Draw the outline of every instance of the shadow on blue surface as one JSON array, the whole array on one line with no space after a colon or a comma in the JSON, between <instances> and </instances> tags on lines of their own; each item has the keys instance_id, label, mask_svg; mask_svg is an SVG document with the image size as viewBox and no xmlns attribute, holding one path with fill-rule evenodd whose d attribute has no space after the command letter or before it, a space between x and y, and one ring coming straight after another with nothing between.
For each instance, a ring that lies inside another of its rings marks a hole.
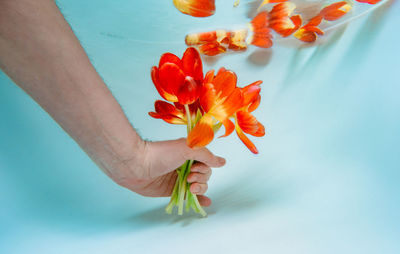
<instances>
[{"instance_id":1,"label":"shadow on blue surface","mask_svg":"<svg viewBox=\"0 0 400 254\"><path fill-rule=\"evenodd\" d=\"M251 174L244 173L241 177L237 177L235 181L230 181L229 185L218 189L218 192L212 196L213 203L211 207L207 208L208 217L213 217L222 213L225 219L231 217L235 217L239 214L245 213L250 214L254 211L262 207L265 214L270 209L274 208L278 204L284 202L289 198L290 190L286 187L266 180L262 178L258 179ZM175 214L169 216L165 212L165 206L161 206L134 216L127 220L127 225L141 225L145 227L158 226L161 224L178 224L184 227L201 218L201 216L192 212L179 216Z\"/></svg>"}]
</instances>

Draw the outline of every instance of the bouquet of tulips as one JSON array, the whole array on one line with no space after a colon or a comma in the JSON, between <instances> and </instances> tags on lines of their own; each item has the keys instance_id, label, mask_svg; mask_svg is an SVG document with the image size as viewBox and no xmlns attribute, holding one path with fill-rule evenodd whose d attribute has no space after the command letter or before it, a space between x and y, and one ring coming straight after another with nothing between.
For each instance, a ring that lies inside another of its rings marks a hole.
<instances>
[{"instance_id":1,"label":"bouquet of tulips","mask_svg":"<svg viewBox=\"0 0 400 254\"><path fill-rule=\"evenodd\" d=\"M258 153L257 148L244 133L258 137L265 136L265 127L251 114L260 104L260 85L263 81L257 81L242 88L237 87L237 75L233 72L222 67L216 74L212 69L204 75L201 58L197 50L189 47L184 53L182 59L171 53L166 53L161 56L158 67L154 66L151 71L152 80L158 92L165 101L159 99L155 103L155 112L149 112L150 116L164 121L171 124L187 125L187 145L192 148L207 146L213 139L215 134L223 125L226 133L220 137L228 137L235 129L238 136L252 153ZM186 180L194 161L190 160L185 162L181 167L176 170L178 176L172 193L170 202L166 208L167 213L172 213L174 207L178 206L178 214L182 215L185 207L187 212L191 209L205 217L206 213L200 205L196 195L190 192L190 185Z\"/></svg>"}]
</instances>

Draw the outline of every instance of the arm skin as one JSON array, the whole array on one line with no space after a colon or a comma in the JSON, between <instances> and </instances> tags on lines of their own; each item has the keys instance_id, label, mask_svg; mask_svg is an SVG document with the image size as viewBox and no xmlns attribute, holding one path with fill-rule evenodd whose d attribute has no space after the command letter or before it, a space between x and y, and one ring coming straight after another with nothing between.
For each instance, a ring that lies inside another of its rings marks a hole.
<instances>
[{"instance_id":1,"label":"arm skin","mask_svg":"<svg viewBox=\"0 0 400 254\"><path fill-rule=\"evenodd\" d=\"M205 148L193 149L187 148L185 139L157 142L144 142L130 124L119 105L90 62L85 52L53 0L0 0L0 68L19 86L35 100L80 146L103 171L118 184L144 196L170 196L176 177L175 170L188 159L197 160L187 181L192 182L191 191L196 194L204 194L207 189L207 182L211 174L211 167L222 167L226 160L214 155ZM207 206L212 202L206 197L201 195L199 199L202 205Z\"/></svg>"}]
</instances>

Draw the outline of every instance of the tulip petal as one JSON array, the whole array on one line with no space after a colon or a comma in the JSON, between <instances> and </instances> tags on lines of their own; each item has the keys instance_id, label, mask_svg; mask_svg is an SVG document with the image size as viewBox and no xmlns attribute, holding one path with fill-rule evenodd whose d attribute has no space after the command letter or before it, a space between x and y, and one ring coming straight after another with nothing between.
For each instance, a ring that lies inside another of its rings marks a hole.
<instances>
[{"instance_id":1,"label":"tulip petal","mask_svg":"<svg viewBox=\"0 0 400 254\"><path fill-rule=\"evenodd\" d=\"M217 32L215 31L207 31L209 32L194 33L186 35L185 39L185 43L189 46L194 45L200 45L206 43L214 42L217 41Z\"/></svg>"},{"instance_id":2,"label":"tulip petal","mask_svg":"<svg viewBox=\"0 0 400 254\"><path fill-rule=\"evenodd\" d=\"M149 112L149 115L154 118L161 119L162 119L167 122L173 124L186 124L186 122L185 115L175 107L175 106L164 101L157 100L155 103L155 111L157 112Z\"/></svg>"},{"instance_id":3,"label":"tulip petal","mask_svg":"<svg viewBox=\"0 0 400 254\"><path fill-rule=\"evenodd\" d=\"M191 77L187 75L183 84L180 88L177 93L178 100L180 104L184 105L187 104L192 104L199 98L201 86Z\"/></svg>"},{"instance_id":4,"label":"tulip petal","mask_svg":"<svg viewBox=\"0 0 400 254\"><path fill-rule=\"evenodd\" d=\"M289 1L287 0L263 0L263 2L259 5L258 9L260 9L262 7L267 4L273 3L277 3Z\"/></svg>"},{"instance_id":5,"label":"tulip petal","mask_svg":"<svg viewBox=\"0 0 400 254\"><path fill-rule=\"evenodd\" d=\"M256 147L250 140L243 132L238 125L237 127L236 125L236 130L237 134L240 139L252 153L257 154L258 154L258 151Z\"/></svg>"},{"instance_id":6,"label":"tulip petal","mask_svg":"<svg viewBox=\"0 0 400 254\"><path fill-rule=\"evenodd\" d=\"M258 46L256 47L263 48L268 48L272 47L273 44L272 39L272 35L270 35L270 30L266 28L264 34L260 32L259 34L254 34L251 41L251 45Z\"/></svg>"},{"instance_id":7,"label":"tulip petal","mask_svg":"<svg viewBox=\"0 0 400 254\"><path fill-rule=\"evenodd\" d=\"M225 129L225 134L221 136L220 137L220 138L229 136L234 130L235 128L235 126L231 120L227 119L221 123L224 125Z\"/></svg>"},{"instance_id":8,"label":"tulip petal","mask_svg":"<svg viewBox=\"0 0 400 254\"><path fill-rule=\"evenodd\" d=\"M244 132L251 135L258 137L264 136L265 134L265 128L253 115L246 111L238 111L236 114L237 124L242 130Z\"/></svg>"},{"instance_id":9,"label":"tulip petal","mask_svg":"<svg viewBox=\"0 0 400 254\"><path fill-rule=\"evenodd\" d=\"M235 89L237 81L237 77L235 73L231 71L222 71L224 72L219 72L212 82L216 91L217 94L221 93L220 94L220 98L222 98L226 97L231 94L234 89Z\"/></svg>"},{"instance_id":10,"label":"tulip petal","mask_svg":"<svg viewBox=\"0 0 400 254\"><path fill-rule=\"evenodd\" d=\"M159 72L159 79L161 82L163 89L168 93L173 94L177 94L177 93L179 89L182 85L185 79L185 75L178 65L177 65L173 63L165 63L160 67Z\"/></svg>"},{"instance_id":11,"label":"tulip petal","mask_svg":"<svg viewBox=\"0 0 400 254\"><path fill-rule=\"evenodd\" d=\"M258 129L258 122L256 118L251 114L249 112L243 111L238 111L236 114L237 123L239 126L244 132L249 134L256 133Z\"/></svg>"},{"instance_id":12,"label":"tulip petal","mask_svg":"<svg viewBox=\"0 0 400 254\"><path fill-rule=\"evenodd\" d=\"M256 137L261 137L265 135L265 128L259 121L258 124L258 129L256 133L250 134Z\"/></svg>"},{"instance_id":13,"label":"tulip petal","mask_svg":"<svg viewBox=\"0 0 400 254\"><path fill-rule=\"evenodd\" d=\"M308 43L314 42L317 38L317 34L322 35L325 33L319 28L317 26L322 22L323 18L321 15L318 15L310 19L308 23L294 33L293 36L305 42L310 42Z\"/></svg>"},{"instance_id":14,"label":"tulip petal","mask_svg":"<svg viewBox=\"0 0 400 254\"><path fill-rule=\"evenodd\" d=\"M215 103L217 98L216 91L213 84L211 83L207 83L203 84L202 90L200 98L200 104L202 108L203 108L205 112L209 112Z\"/></svg>"},{"instance_id":15,"label":"tulip petal","mask_svg":"<svg viewBox=\"0 0 400 254\"><path fill-rule=\"evenodd\" d=\"M348 12L352 8L350 4L349 5L346 1L342 1L340 2L334 3L328 6L321 10L320 15L326 20L330 21L334 21L340 18Z\"/></svg>"},{"instance_id":16,"label":"tulip petal","mask_svg":"<svg viewBox=\"0 0 400 254\"><path fill-rule=\"evenodd\" d=\"M195 17L207 17L213 15L215 11L215 0L173 0L173 2L176 8L181 12L188 15Z\"/></svg>"},{"instance_id":17,"label":"tulip petal","mask_svg":"<svg viewBox=\"0 0 400 254\"><path fill-rule=\"evenodd\" d=\"M171 102L175 102L177 101L177 97L174 95L168 93L162 88L161 83L159 79L159 72L158 68L154 66L151 70L151 77L154 84L159 94L166 100Z\"/></svg>"},{"instance_id":18,"label":"tulip petal","mask_svg":"<svg viewBox=\"0 0 400 254\"><path fill-rule=\"evenodd\" d=\"M279 34L284 37L286 37L293 33L294 31L298 29L298 25L296 29L296 25L290 17L297 6L294 3L290 2L285 2L283 3L276 4L270 12L269 15L270 28L274 30ZM297 16L294 20L297 24L298 22L299 16Z\"/></svg>"},{"instance_id":19,"label":"tulip petal","mask_svg":"<svg viewBox=\"0 0 400 254\"><path fill-rule=\"evenodd\" d=\"M375 4L381 1L382 0L355 0L358 2L362 3Z\"/></svg>"},{"instance_id":20,"label":"tulip petal","mask_svg":"<svg viewBox=\"0 0 400 254\"><path fill-rule=\"evenodd\" d=\"M207 72L203 81L203 84L210 83L211 83L214 78L214 75L215 71L213 70L211 70Z\"/></svg>"},{"instance_id":21,"label":"tulip petal","mask_svg":"<svg viewBox=\"0 0 400 254\"><path fill-rule=\"evenodd\" d=\"M256 15L251 21L251 25L253 32L257 32L257 30L267 28L269 24L269 13L265 11L263 11Z\"/></svg>"},{"instance_id":22,"label":"tulip petal","mask_svg":"<svg viewBox=\"0 0 400 254\"><path fill-rule=\"evenodd\" d=\"M235 51L242 51L247 49L247 45L246 40L248 32L247 29L242 29L240 30L236 30L229 33L230 37L229 38L225 38L228 45L228 48Z\"/></svg>"},{"instance_id":23,"label":"tulip petal","mask_svg":"<svg viewBox=\"0 0 400 254\"><path fill-rule=\"evenodd\" d=\"M192 47L189 47L185 52L182 58L182 66L183 70L187 76L191 76L195 79L193 80L199 81L203 80L203 75L202 62L199 54L197 50Z\"/></svg>"},{"instance_id":24,"label":"tulip petal","mask_svg":"<svg viewBox=\"0 0 400 254\"><path fill-rule=\"evenodd\" d=\"M214 132L212 128L213 124L213 120L211 116L207 114L205 114L195 126L192 130L188 135L187 140L187 145L192 148L197 147L203 147L207 145L213 140L214 136Z\"/></svg>"},{"instance_id":25,"label":"tulip petal","mask_svg":"<svg viewBox=\"0 0 400 254\"><path fill-rule=\"evenodd\" d=\"M218 70L217 75L221 75L220 74L227 71L226 68L222 67Z\"/></svg>"},{"instance_id":26,"label":"tulip petal","mask_svg":"<svg viewBox=\"0 0 400 254\"><path fill-rule=\"evenodd\" d=\"M262 84L262 81L257 81L253 83L242 88L243 98L243 105L245 106L250 105L253 101L257 100L257 96L258 97L261 90L260 84Z\"/></svg>"},{"instance_id":27,"label":"tulip petal","mask_svg":"<svg viewBox=\"0 0 400 254\"><path fill-rule=\"evenodd\" d=\"M241 108L243 99L242 93L240 88L235 88L233 91L226 99L222 104L218 105L217 105L210 110L210 114L212 114L218 121L222 122L224 121L231 116L240 108Z\"/></svg>"},{"instance_id":28,"label":"tulip petal","mask_svg":"<svg viewBox=\"0 0 400 254\"><path fill-rule=\"evenodd\" d=\"M161 66L167 63L173 63L180 67L182 66L182 62L180 58L175 55L171 53L164 53L161 57L159 63L159 68L161 68Z\"/></svg>"},{"instance_id":29,"label":"tulip petal","mask_svg":"<svg viewBox=\"0 0 400 254\"><path fill-rule=\"evenodd\" d=\"M324 33L319 27L315 27L311 26L313 27L308 27L307 30L309 32L313 32L319 35L323 35Z\"/></svg>"},{"instance_id":30,"label":"tulip petal","mask_svg":"<svg viewBox=\"0 0 400 254\"><path fill-rule=\"evenodd\" d=\"M314 17L309 20L309 22L303 27L312 26L316 26L320 25L320 24L322 21L323 17L320 15L318 15Z\"/></svg>"},{"instance_id":31,"label":"tulip petal","mask_svg":"<svg viewBox=\"0 0 400 254\"><path fill-rule=\"evenodd\" d=\"M155 112L149 112L149 115L154 118L159 119L161 119L168 123L173 124L186 125L186 121L183 120L172 115L162 115Z\"/></svg>"},{"instance_id":32,"label":"tulip petal","mask_svg":"<svg viewBox=\"0 0 400 254\"><path fill-rule=\"evenodd\" d=\"M304 29L300 29L293 35L297 38L302 41L310 43L316 41L317 37L315 33L307 31Z\"/></svg>"},{"instance_id":33,"label":"tulip petal","mask_svg":"<svg viewBox=\"0 0 400 254\"><path fill-rule=\"evenodd\" d=\"M207 43L200 46L199 49L200 53L205 54L203 55L214 56L226 52L226 48L221 45L220 43L216 42L210 42L212 43Z\"/></svg>"},{"instance_id":34,"label":"tulip petal","mask_svg":"<svg viewBox=\"0 0 400 254\"><path fill-rule=\"evenodd\" d=\"M272 35L270 34L269 23L269 13L265 11L263 11L258 14L250 23L253 33L251 41L251 44L262 48L268 48L272 46Z\"/></svg>"},{"instance_id":35,"label":"tulip petal","mask_svg":"<svg viewBox=\"0 0 400 254\"><path fill-rule=\"evenodd\" d=\"M259 105L261 100L261 96L259 94L258 97L249 105L248 110L250 112L252 112L257 109Z\"/></svg>"}]
</instances>

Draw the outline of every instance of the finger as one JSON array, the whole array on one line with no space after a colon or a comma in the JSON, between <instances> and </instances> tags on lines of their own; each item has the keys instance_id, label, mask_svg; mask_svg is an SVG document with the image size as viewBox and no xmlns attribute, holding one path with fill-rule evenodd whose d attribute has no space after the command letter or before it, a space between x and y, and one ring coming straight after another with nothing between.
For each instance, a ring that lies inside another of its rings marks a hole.
<instances>
[{"instance_id":1,"label":"finger","mask_svg":"<svg viewBox=\"0 0 400 254\"><path fill-rule=\"evenodd\" d=\"M212 203L211 199L206 196L202 195L198 195L197 197L199 202L201 206L205 207L209 207Z\"/></svg>"},{"instance_id":2,"label":"finger","mask_svg":"<svg viewBox=\"0 0 400 254\"><path fill-rule=\"evenodd\" d=\"M199 173L190 173L187 178L187 181L190 183L207 183L211 175L211 171L209 171L209 172L205 174Z\"/></svg>"},{"instance_id":3,"label":"finger","mask_svg":"<svg viewBox=\"0 0 400 254\"><path fill-rule=\"evenodd\" d=\"M206 148L197 148L193 149L187 146L185 137L180 139L167 141L151 142L146 142L145 153L145 163L150 169L150 173L153 178L173 171L181 166L185 161L190 160L195 160L204 164L210 167L222 167L225 163L225 159L214 155Z\"/></svg>"},{"instance_id":4,"label":"finger","mask_svg":"<svg viewBox=\"0 0 400 254\"><path fill-rule=\"evenodd\" d=\"M195 160L203 163L209 166L210 167L222 167L225 163L226 162L224 158L217 156L212 153L206 148L205 147L199 148L194 148L192 149L188 147L185 156L189 159Z\"/></svg>"},{"instance_id":5,"label":"finger","mask_svg":"<svg viewBox=\"0 0 400 254\"><path fill-rule=\"evenodd\" d=\"M211 168L205 164L203 163L197 162L193 164L191 168L191 172L195 172L205 174L210 172L211 170Z\"/></svg>"},{"instance_id":6,"label":"finger","mask_svg":"<svg viewBox=\"0 0 400 254\"><path fill-rule=\"evenodd\" d=\"M196 183L198 182L191 184L190 189L190 190L192 193L197 195L200 194L200 195L205 193L207 191L208 187L208 185L204 183Z\"/></svg>"}]
</instances>

